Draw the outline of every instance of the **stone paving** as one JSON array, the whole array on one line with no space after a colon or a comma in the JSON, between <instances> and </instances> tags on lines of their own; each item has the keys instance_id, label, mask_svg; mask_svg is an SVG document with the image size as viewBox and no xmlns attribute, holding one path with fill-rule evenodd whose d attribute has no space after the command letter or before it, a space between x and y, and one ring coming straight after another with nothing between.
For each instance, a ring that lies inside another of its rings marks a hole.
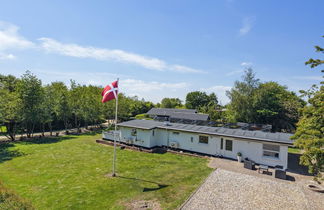
<instances>
[{"instance_id":1,"label":"stone paving","mask_svg":"<svg viewBox=\"0 0 324 210\"><path fill-rule=\"evenodd\" d=\"M188 210L223 209L318 209L318 207L311 205L302 188L294 183L290 182L285 183L254 176L221 169L216 169L207 179L203 185L198 189L183 207L182 209Z\"/></svg>"}]
</instances>

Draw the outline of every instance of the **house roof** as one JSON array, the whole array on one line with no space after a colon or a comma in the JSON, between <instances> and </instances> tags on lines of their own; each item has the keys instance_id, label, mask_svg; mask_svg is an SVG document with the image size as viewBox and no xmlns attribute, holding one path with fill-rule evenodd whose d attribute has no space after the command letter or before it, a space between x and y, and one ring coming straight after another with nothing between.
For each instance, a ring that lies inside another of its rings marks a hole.
<instances>
[{"instance_id":1,"label":"house roof","mask_svg":"<svg viewBox=\"0 0 324 210\"><path fill-rule=\"evenodd\" d=\"M154 108L150 109L147 113L147 114L156 115L169 115L173 113L197 113L197 110L193 109L182 109L166 108Z\"/></svg>"},{"instance_id":2,"label":"house roof","mask_svg":"<svg viewBox=\"0 0 324 210\"><path fill-rule=\"evenodd\" d=\"M206 121L208 120L209 116L208 114L204 114L190 113L180 113L180 112L178 113L176 112L172 114L171 113L170 118L177 119L191 120Z\"/></svg>"},{"instance_id":3,"label":"house roof","mask_svg":"<svg viewBox=\"0 0 324 210\"><path fill-rule=\"evenodd\" d=\"M193 125L187 124L176 123L172 123L164 124L166 123L150 120L131 120L131 121L120 123L117 126L128 127L146 129L151 129L158 128L172 130L189 132L205 134L223 136L238 138L249 139L258 141L271 142L286 144L291 144L294 142L290 138L293 134L277 132L273 133L272 132L254 131L247 130L226 128L220 127L213 127Z\"/></svg>"},{"instance_id":4,"label":"house roof","mask_svg":"<svg viewBox=\"0 0 324 210\"><path fill-rule=\"evenodd\" d=\"M147 114L152 115L169 116L170 118L177 119L191 120L206 121L208 120L209 116L208 114L198 114L196 110L194 109L179 109L161 108L153 108L147 112Z\"/></svg>"}]
</instances>

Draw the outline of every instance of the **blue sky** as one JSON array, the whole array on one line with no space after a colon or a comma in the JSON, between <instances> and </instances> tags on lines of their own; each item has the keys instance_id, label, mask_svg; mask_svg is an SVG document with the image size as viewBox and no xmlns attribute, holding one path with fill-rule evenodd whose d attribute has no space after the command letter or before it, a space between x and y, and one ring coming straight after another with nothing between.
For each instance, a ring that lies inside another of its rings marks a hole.
<instances>
[{"instance_id":1,"label":"blue sky","mask_svg":"<svg viewBox=\"0 0 324 210\"><path fill-rule=\"evenodd\" d=\"M229 102L224 92L233 86L235 80L240 79L245 68L252 67L261 81L276 81L294 91L309 88L313 83L318 84L322 78L319 70L312 70L303 63L309 58L322 56L314 51L314 45L324 46L324 30L323 12L324 1L282 1L234 0L192 1L168 0L154 1L150 0L110 1L33 1L3 0L0 7L0 73L20 76L28 69L38 76L45 84L54 81L63 81L68 84L71 78L82 84L105 85L119 77L121 91L131 96L135 95L156 102L165 97L177 97L184 99L187 92L197 90L215 92L223 104Z\"/></svg>"}]
</instances>

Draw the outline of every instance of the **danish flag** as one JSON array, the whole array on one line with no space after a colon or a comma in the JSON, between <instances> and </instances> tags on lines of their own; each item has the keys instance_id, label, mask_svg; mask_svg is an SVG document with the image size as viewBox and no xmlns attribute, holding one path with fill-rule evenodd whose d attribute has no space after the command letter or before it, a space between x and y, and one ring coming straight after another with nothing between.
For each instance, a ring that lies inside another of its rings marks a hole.
<instances>
[{"instance_id":1,"label":"danish flag","mask_svg":"<svg viewBox=\"0 0 324 210\"><path fill-rule=\"evenodd\" d=\"M102 99L102 103L104 103L111 100L116 99L118 95L118 81L119 80L115 81L105 87L101 94L103 98Z\"/></svg>"}]
</instances>

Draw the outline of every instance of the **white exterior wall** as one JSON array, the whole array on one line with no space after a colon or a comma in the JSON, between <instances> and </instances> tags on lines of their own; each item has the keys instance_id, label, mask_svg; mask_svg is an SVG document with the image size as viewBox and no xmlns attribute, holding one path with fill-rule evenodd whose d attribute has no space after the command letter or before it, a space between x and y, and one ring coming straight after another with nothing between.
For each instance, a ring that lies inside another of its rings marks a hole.
<instances>
[{"instance_id":1,"label":"white exterior wall","mask_svg":"<svg viewBox=\"0 0 324 210\"><path fill-rule=\"evenodd\" d=\"M137 134L138 135L134 136L131 135L132 131L133 128L123 127L120 128L121 133L121 137L120 141L125 142L125 144L128 139L132 139L133 140L133 144L135 145L149 148L153 146L152 143L151 139L152 137L152 130L149 130L136 128Z\"/></svg>"},{"instance_id":2,"label":"white exterior wall","mask_svg":"<svg viewBox=\"0 0 324 210\"><path fill-rule=\"evenodd\" d=\"M237 153L240 152L242 153L242 159L247 158L256 162L256 163L271 166L272 166L280 165L287 169L288 163L288 146L284 145L280 145L279 158L277 158L267 157L263 156L263 144L270 144L279 145L275 143L271 143L250 141L243 139L238 139L226 137L217 137L218 138L217 151L217 155L223 155L223 156L228 158L237 159ZM226 151L225 148L226 142L225 144L226 139L234 141L233 142L233 144L232 151ZM225 139L224 140L223 150L220 149L221 139L221 138Z\"/></svg>"},{"instance_id":3,"label":"white exterior wall","mask_svg":"<svg viewBox=\"0 0 324 210\"><path fill-rule=\"evenodd\" d=\"M213 135L204 135L209 137L208 144L199 143L199 134L195 133L186 132L169 130L156 128L156 129L148 130L141 129L137 128L137 136L131 136L132 128L120 127L121 135L120 141L124 142L128 139L134 139L133 144L139 146L150 148L156 146L169 146L171 142L177 142L180 149L196 152L212 155L221 155L227 158L237 159L237 153L241 151L243 158L249 158L257 163L272 166L281 165L286 169L288 165L288 146L284 145L280 145L279 158L265 157L263 155L263 142L249 141L249 140L226 137L217 136ZM226 140L232 140L233 142L232 151L226 151ZM223 148L221 151L221 137L224 141L223 144ZM279 145L274 143L266 143L268 144L272 144ZM174 134L174 132L178 132L180 134ZM153 130L155 131L153 136ZM192 142L190 141L192 136Z\"/></svg>"},{"instance_id":4,"label":"white exterior wall","mask_svg":"<svg viewBox=\"0 0 324 210\"><path fill-rule=\"evenodd\" d=\"M182 149L190 151L202 153L212 155L216 155L216 146L217 142L215 137L208 135L204 135L209 137L208 144L203 143L199 143L199 134L186 132L176 131L171 131L170 129L169 134L169 146L171 142L177 142L179 145L179 149ZM180 133L178 134L174 134L174 132ZM192 137L192 141L191 143L191 139Z\"/></svg>"}]
</instances>

